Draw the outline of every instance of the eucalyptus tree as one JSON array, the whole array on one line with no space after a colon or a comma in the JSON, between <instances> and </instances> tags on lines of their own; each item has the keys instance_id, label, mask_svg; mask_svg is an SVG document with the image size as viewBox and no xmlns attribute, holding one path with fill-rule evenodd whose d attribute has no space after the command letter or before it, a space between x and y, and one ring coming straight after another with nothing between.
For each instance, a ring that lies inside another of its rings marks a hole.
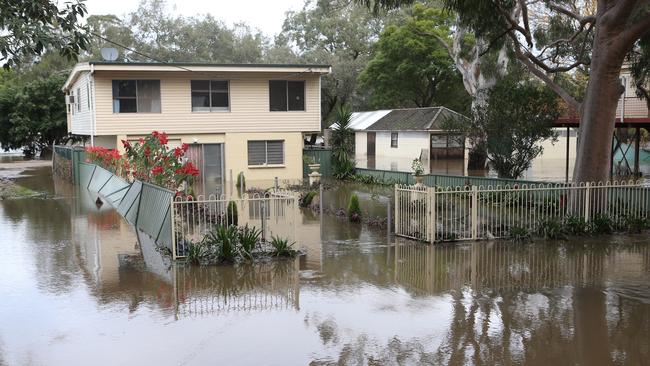
<instances>
[{"instance_id":1,"label":"eucalyptus tree","mask_svg":"<svg viewBox=\"0 0 650 366\"><path fill-rule=\"evenodd\" d=\"M403 21L387 26L375 44L373 55L360 76L361 87L369 87L372 91L372 101L375 108L428 107L435 105L442 105L462 113L469 112L470 99L463 87L461 77L444 47L435 39L426 34L435 31L440 38L449 39L451 18L443 12L442 7L432 7L416 4Z\"/></svg>"},{"instance_id":2,"label":"eucalyptus tree","mask_svg":"<svg viewBox=\"0 0 650 366\"><path fill-rule=\"evenodd\" d=\"M610 164L610 149L618 100L624 89L619 80L619 75L624 61L636 45L647 47L639 42L650 32L650 0L442 0L448 9L458 14L460 26L469 28L479 37L490 40L486 48L490 49L507 41L512 48L516 58L525 65L530 72L545 83L574 110L580 114L580 136L574 174L574 181L607 181ZM589 80L583 99L579 100L556 80L556 74L571 72L581 68L588 70ZM360 0L373 8L392 8L411 3L411 0Z\"/></svg>"}]
</instances>

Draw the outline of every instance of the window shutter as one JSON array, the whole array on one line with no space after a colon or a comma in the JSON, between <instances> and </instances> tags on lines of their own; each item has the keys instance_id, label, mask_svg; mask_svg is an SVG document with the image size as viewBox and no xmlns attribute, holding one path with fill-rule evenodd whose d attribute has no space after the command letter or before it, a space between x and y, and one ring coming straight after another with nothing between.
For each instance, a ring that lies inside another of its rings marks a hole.
<instances>
[{"instance_id":1,"label":"window shutter","mask_svg":"<svg viewBox=\"0 0 650 366\"><path fill-rule=\"evenodd\" d=\"M266 161L266 141L248 141L248 165L263 165Z\"/></svg>"},{"instance_id":2,"label":"window shutter","mask_svg":"<svg viewBox=\"0 0 650 366\"><path fill-rule=\"evenodd\" d=\"M284 164L284 159L283 142L285 141L279 140L273 141L267 141L267 164Z\"/></svg>"}]
</instances>

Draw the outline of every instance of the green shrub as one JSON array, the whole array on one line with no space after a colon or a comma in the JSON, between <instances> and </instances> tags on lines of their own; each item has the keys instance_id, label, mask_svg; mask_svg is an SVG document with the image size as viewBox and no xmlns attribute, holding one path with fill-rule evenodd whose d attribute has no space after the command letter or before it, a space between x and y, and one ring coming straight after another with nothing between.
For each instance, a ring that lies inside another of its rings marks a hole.
<instances>
[{"instance_id":1,"label":"green shrub","mask_svg":"<svg viewBox=\"0 0 650 366\"><path fill-rule=\"evenodd\" d=\"M312 203L313 199L317 194L317 192L313 191L309 191L302 196L300 200L300 206L303 207L307 207Z\"/></svg>"},{"instance_id":2,"label":"green shrub","mask_svg":"<svg viewBox=\"0 0 650 366\"><path fill-rule=\"evenodd\" d=\"M193 243L195 242L190 242L187 247L186 260L187 263L195 265L199 265L201 262L205 254L205 248L202 242Z\"/></svg>"},{"instance_id":3,"label":"green shrub","mask_svg":"<svg viewBox=\"0 0 650 366\"><path fill-rule=\"evenodd\" d=\"M229 226L217 225L205 236L203 243L207 248L206 248L214 258L211 258L219 262L233 262L239 257L238 244L238 230L236 226Z\"/></svg>"},{"instance_id":4,"label":"green shrub","mask_svg":"<svg viewBox=\"0 0 650 366\"><path fill-rule=\"evenodd\" d=\"M611 234L614 228L614 223L612 219L608 215L604 214L596 214L592 220L589 224L589 232L596 234Z\"/></svg>"},{"instance_id":5,"label":"green shrub","mask_svg":"<svg viewBox=\"0 0 650 366\"><path fill-rule=\"evenodd\" d=\"M522 242L530 239L531 238L531 234L530 233L526 228L522 227L511 227L508 233L508 238L511 240L518 242Z\"/></svg>"},{"instance_id":6,"label":"green shrub","mask_svg":"<svg viewBox=\"0 0 650 366\"><path fill-rule=\"evenodd\" d=\"M296 255L297 251L293 249L293 243L289 244L288 239L284 239L274 236L273 235L271 242L272 247L273 246L274 250L273 254L276 256L284 256L291 257Z\"/></svg>"},{"instance_id":7,"label":"green shrub","mask_svg":"<svg viewBox=\"0 0 650 366\"><path fill-rule=\"evenodd\" d=\"M250 228L247 225L239 229L238 238L242 254L252 260L252 253L256 246L258 242L261 235L261 231L254 227Z\"/></svg>"},{"instance_id":8,"label":"green shrub","mask_svg":"<svg viewBox=\"0 0 650 366\"><path fill-rule=\"evenodd\" d=\"M638 233L648 228L648 223L647 219L642 218L638 218L631 216L622 216L622 228L630 233Z\"/></svg>"},{"instance_id":9,"label":"green shrub","mask_svg":"<svg viewBox=\"0 0 650 366\"><path fill-rule=\"evenodd\" d=\"M350 201L348 207L348 217L351 222L360 222L361 220L361 210L358 196L355 194L353 194L350 199Z\"/></svg>"},{"instance_id":10,"label":"green shrub","mask_svg":"<svg viewBox=\"0 0 650 366\"><path fill-rule=\"evenodd\" d=\"M238 191L240 194L245 193L241 190L242 184L244 192L246 189L246 184L245 177L242 171L237 175L236 182L236 187Z\"/></svg>"},{"instance_id":11,"label":"green shrub","mask_svg":"<svg viewBox=\"0 0 650 366\"><path fill-rule=\"evenodd\" d=\"M559 220L551 218L544 219L546 220L541 220L538 226L537 230L537 234L545 239L554 240L565 238L565 234L563 225Z\"/></svg>"},{"instance_id":12,"label":"green shrub","mask_svg":"<svg viewBox=\"0 0 650 366\"><path fill-rule=\"evenodd\" d=\"M237 226L238 224L238 213L237 206L235 201L229 201L227 206L226 213L226 221L225 219L226 226Z\"/></svg>"},{"instance_id":13,"label":"green shrub","mask_svg":"<svg viewBox=\"0 0 650 366\"><path fill-rule=\"evenodd\" d=\"M578 216L571 215L564 218L564 227L566 232L571 235L585 235L588 229L588 226L584 219Z\"/></svg>"}]
</instances>

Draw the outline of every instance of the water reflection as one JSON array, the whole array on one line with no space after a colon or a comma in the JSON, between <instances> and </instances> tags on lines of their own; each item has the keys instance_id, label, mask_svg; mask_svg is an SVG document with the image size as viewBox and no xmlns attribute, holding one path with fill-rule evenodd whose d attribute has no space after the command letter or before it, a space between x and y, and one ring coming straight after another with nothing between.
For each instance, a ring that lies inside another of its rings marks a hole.
<instances>
[{"instance_id":1,"label":"water reflection","mask_svg":"<svg viewBox=\"0 0 650 366\"><path fill-rule=\"evenodd\" d=\"M307 248L307 256L299 259L237 266L197 267L171 266L140 259L144 248L129 225L107 205L97 207L94 195L54 184L61 197L53 200L31 199L0 202L0 242L11 254L0 258L0 364L240 364L301 365L524 364L535 365L562 364L606 365L644 364L650 355L650 255L647 236L580 238L572 242L521 244L494 242L433 246L389 239L383 229L356 225L330 215L320 218L315 212L305 211L295 227L298 244Z\"/></svg>"}]
</instances>

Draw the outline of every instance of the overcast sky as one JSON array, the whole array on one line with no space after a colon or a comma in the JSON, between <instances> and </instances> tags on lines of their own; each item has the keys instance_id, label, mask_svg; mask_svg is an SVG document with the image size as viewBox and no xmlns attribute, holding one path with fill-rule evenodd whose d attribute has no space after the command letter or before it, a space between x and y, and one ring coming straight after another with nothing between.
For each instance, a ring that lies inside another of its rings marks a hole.
<instances>
[{"instance_id":1,"label":"overcast sky","mask_svg":"<svg viewBox=\"0 0 650 366\"><path fill-rule=\"evenodd\" d=\"M254 28L258 28L268 36L273 36L280 32L285 16L285 12L291 10L301 10L305 0L174 0L167 0L169 9L166 11L189 16L208 13L230 26L235 23L243 21ZM90 15L113 14L120 16L129 13L137 8L139 1L129 0L85 0Z\"/></svg>"}]
</instances>

